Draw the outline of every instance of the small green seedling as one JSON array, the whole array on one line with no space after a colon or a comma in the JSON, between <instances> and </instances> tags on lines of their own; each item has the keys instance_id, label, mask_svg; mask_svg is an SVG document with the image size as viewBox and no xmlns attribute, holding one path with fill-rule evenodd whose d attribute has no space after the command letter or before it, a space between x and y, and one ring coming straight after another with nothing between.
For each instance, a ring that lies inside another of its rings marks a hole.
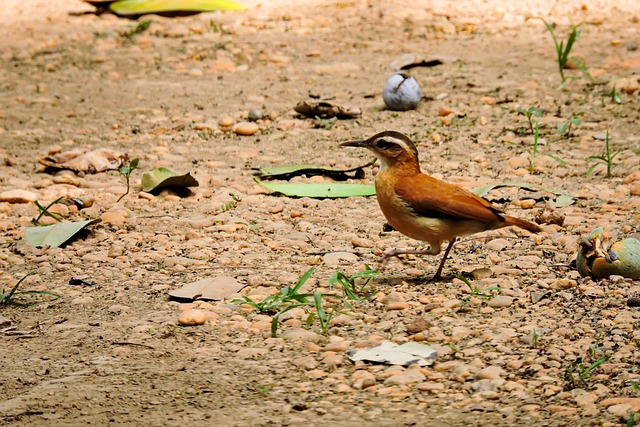
<instances>
[{"instance_id":1,"label":"small green seedling","mask_svg":"<svg viewBox=\"0 0 640 427\"><path fill-rule=\"evenodd\" d=\"M624 150L618 150L613 153L611 152L609 131L607 129L605 136L605 147L603 153L599 156L591 156L587 157L587 163L591 160L595 160L594 164L591 165L587 171L586 176L588 176L594 171L597 166L601 164L606 165L607 171L606 177L610 178L612 175L613 162L614 158Z\"/></svg>"},{"instance_id":2,"label":"small green seedling","mask_svg":"<svg viewBox=\"0 0 640 427\"><path fill-rule=\"evenodd\" d=\"M337 304L332 305L334 306L329 310L325 311L322 305L322 294L315 292L313 295L315 312L310 312L306 322L307 327L310 327L316 317L318 318L322 332L327 333L331 321L336 311Z\"/></svg>"},{"instance_id":3,"label":"small green seedling","mask_svg":"<svg viewBox=\"0 0 640 427\"><path fill-rule=\"evenodd\" d=\"M358 272L350 276L348 276L337 269L329 280L329 284L332 285L339 284L348 300L357 301L366 300L371 298L373 294L362 297L358 295L363 293L365 288L371 280L377 276L379 272L370 268L366 263L365 265L365 269ZM358 288L355 281L360 278L365 280L359 288Z\"/></svg>"},{"instance_id":4,"label":"small green seedling","mask_svg":"<svg viewBox=\"0 0 640 427\"><path fill-rule=\"evenodd\" d=\"M558 40L556 35L554 26L542 18L540 18L543 22L546 28L551 35L553 39L559 71L562 81L561 86L565 85L568 79L568 78L565 74L565 70L570 60L583 74L589 81L593 81L593 79L582 61L578 58L569 56L573 47L581 32L579 28L582 24L575 25L571 23L571 30L567 40Z\"/></svg>"},{"instance_id":5,"label":"small green seedling","mask_svg":"<svg viewBox=\"0 0 640 427\"><path fill-rule=\"evenodd\" d=\"M297 306L304 305L312 305L310 298L313 294L300 294L299 290L311 276L314 270L313 266L303 275L293 287L288 286L280 290L277 294L268 296L259 302L255 302L245 295L240 299L234 300L231 302L247 304L262 313L271 314L278 312L278 316L286 311L279 311L282 306L286 305L287 311L292 308L293 303Z\"/></svg>"},{"instance_id":6,"label":"small green seedling","mask_svg":"<svg viewBox=\"0 0 640 427\"><path fill-rule=\"evenodd\" d=\"M209 27L210 29L213 33L217 33L221 32L221 30L219 26L217 25L213 19L210 19L209 23Z\"/></svg>"},{"instance_id":7,"label":"small green seedling","mask_svg":"<svg viewBox=\"0 0 640 427\"><path fill-rule=\"evenodd\" d=\"M4 288L0 294L0 305L11 305L23 307L27 307L34 304L28 304L19 302L14 299L15 295L25 294L32 295L47 295L52 296L56 298L61 298L61 296L57 294L47 291L37 291L33 290L27 291L17 291L18 288L23 281L28 277L35 273L28 273L20 279L14 287L7 293Z\"/></svg>"},{"instance_id":8,"label":"small green seedling","mask_svg":"<svg viewBox=\"0 0 640 427\"><path fill-rule=\"evenodd\" d=\"M132 27L126 32L124 33L124 37L129 40L133 39L136 35L140 34L147 30L150 26L152 22L151 20L143 20L136 25Z\"/></svg>"},{"instance_id":9,"label":"small green seedling","mask_svg":"<svg viewBox=\"0 0 640 427\"><path fill-rule=\"evenodd\" d=\"M566 162L558 157L550 154L543 153L539 153L539 124L537 121L534 126L533 141L533 147L529 148L523 147L516 143L507 141L508 144L514 145L522 149L529 154L529 165L528 170L532 173L536 172L535 163L535 158L539 155L543 155L551 158L562 165L566 165Z\"/></svg>"},{"instance_id":10,"label":"small green seedling","mask_svg":"<svg viewBox=\"0 0 640 427\"><path fill-rule=\"evenodd\" d=\"M541 338L543 334L543 331L536 329L535 328L532 332L532 343L533 347L538 347Z\"/></svg>"},{"instance_id":11,"label":"small green seedling","mask_svg":"<svg viewBox=\"0 0 640 427\"><path fill-rule=\"evenodd\" d=\"M119 174L125 178L127 188L125 193L119 197L116 203L119 202L130 192L130 178L131 174L138 166L139 162L139 158L135 158L130 161L129 165L125 165L121 166L118 170Z\"/></svg>"},{"instance_id":12,"label":"small green seedling","mask_svg":"<svg viewBox=\"0 0 640 427\"><path fill-rule=\"evenodd\" d=\"M39 211L39 215L35 218L30 221L35 225L39 225L41 220L43 216L47 216L52 218L58 222L60 222L65 218L61 214L54 212L49 212L49 209L54 205L60 202L64 197L59 197L47 205L46 207L41 205L37 200L33 202L37 207Z\"/></svg>"},{"instance_id":13,"label":"small green seedling","mask_svg":"<svg viewBox=\"0 0 640 427\"><path fill-rule=\"evenodd\" d=\"M609 95L613 101L614 102L619 105L622 104L622 100L615 86L614 85Z\"/></svg>"},{"instance_id":14,"label":"small green seedling","mask_svg":"<svg viewBox=\"0 0 640 427\"><path fill-rule=\"evenodd\" d=\"M568 136L572 136L572 127L580 125L583 121L579 116L574 116L564 122L557 123L557 133L563 135Z\"/></svg>"},{"instance_id":15,"label":"small green seedling","mask_svg":"<svg viewBox=\"0 0 640 427\"><path fill-rule=\"evenodd\" d=\"M534 134L535 132L533 121L532 117L542 117L542 111L538 107L532 106L526 110L522 108L518 108L514 111L520 115L524 115L527 119L531 134Z\"/></svg>"},{"instance_id":16,"label":"small green seedling","mask_svg":"<svg viewBox=\"0 0 640 427\"><path fill-rule=\"evenodd\" d=\"M471 297L475 297L480 299L484 301L488 301L496 297L498 295L494 291L498 292L501 288L499 286L495 287L490 287L485 290L479 288L472 285L468 278L465 277L460 274L454 274L453 276L457 278L467 285L466 286L469 288L469 297L462 300L463 304L468 304Z\"/></svg>"},{"instance_id":17,"label":"small green seedling","mask_svg":"<svg viewBox=\"0 0 640 427\"><path fill-rule=\"evenodd\" d=\"M224 204L220 207L220 209L219 213L223 213L228 211L236 207L241 200L241 198L232 193L229 193L229 195L232 199L232 200Z\"/></svg>"},{"instance_id":18,"label":"small green seedling","mask_svg":"<svg viewBox=\"0 0 640 427\"><path fill-rule=\"evenodd\" d=\"M322 118L318 116L315 116L314 124L314 128L321 129L330 130L334 127L337 122L337 117L327 118Z\"/></svg>"},{"instance_id":19,"label":"small green seedling","mask_svg":"<svg viewBox=\"0 0 640 427\"><path fill-rule=\"evenodd\" d=\"M565 379L570 389L578 387L587 388L587 381L589 380L591 373L601 365L607 362L611 356L602 356L589 365L585 365L582 358L579 358L572 362L565 370Z\"/></svg>"}]
</instances>

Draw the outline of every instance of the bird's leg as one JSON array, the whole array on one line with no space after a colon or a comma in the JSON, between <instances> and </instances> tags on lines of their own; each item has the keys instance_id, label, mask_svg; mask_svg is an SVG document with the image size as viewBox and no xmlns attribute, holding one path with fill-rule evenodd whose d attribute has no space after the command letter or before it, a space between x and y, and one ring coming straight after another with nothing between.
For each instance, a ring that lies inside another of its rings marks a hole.
<instances>
[{"instance_id":1,"label":"bird's leg","mask_svg":"<svg viewBox=\"0 0 640 427\"><path fill-rule=\"evenodd\" d=\"M442 259L435 274L430 281L436 281L440 279L441 279L441 273L444 266L446 260L453 246L457 240L457 238L453 238L449 243L445 251Z\"/></svg>"},{"instance_id":2,"label":"bird's leg","mask_svg":"<svg viewBox=\"0 0 640 427\"><path fill-rule=\"evenodd\" d=\"M384 255L380 261L383 265L391 258L406 254L431 255L437 255L441 250L440 241L435 243L430 243L428 249L413 249L415 250L407 249L397 249L390 251Z\"/></svg>"}]
</instances>

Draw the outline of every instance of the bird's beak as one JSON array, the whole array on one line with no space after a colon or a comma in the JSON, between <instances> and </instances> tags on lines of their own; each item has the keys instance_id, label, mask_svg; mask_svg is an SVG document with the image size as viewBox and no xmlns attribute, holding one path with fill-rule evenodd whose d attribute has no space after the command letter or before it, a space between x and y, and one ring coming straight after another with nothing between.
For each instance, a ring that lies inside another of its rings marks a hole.
<instances>
[{"instance_id":1,"label":"bird's beak","mask_svg":"<svg viewBox=\"0 0 640 427\"><path fill-rule=\"evenodd\" d=\"M339 144L340 147L367 147L367 141L363 140L358 140L354 141L350 141L344 142Z\"/></svg>"}]
</instances>

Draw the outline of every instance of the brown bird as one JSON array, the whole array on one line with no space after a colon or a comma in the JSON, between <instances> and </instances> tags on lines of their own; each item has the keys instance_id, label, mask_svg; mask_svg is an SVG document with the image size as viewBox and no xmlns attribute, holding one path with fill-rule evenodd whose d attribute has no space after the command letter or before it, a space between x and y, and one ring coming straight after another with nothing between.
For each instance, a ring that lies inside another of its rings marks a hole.
<instances>
[{"instance_id":1,"label":"brown bird","mask_svg":"<svg viewBox=\"0 0 640 427\"><path fill-rule=\"evenodd\" d=\"M394 250L384 255L383 261L402 254L423 254L436 255L440 253L443 240L449 242L442 259L432 280L439 279L446 259L457 238L485 231L511 226L516 226L531 232L542 231L538 225L518 218L505 215L488 201L462 188L436 179L421 172L417 148L407 136L395 131L383 131L366 140L344 142L339 146L367 148L372 151L380 161L380 168L375 178L376 195L380 208L388 223L395 229L408 237L428 243L429 248L424 250Z\"/></svg>"}]
</instances>

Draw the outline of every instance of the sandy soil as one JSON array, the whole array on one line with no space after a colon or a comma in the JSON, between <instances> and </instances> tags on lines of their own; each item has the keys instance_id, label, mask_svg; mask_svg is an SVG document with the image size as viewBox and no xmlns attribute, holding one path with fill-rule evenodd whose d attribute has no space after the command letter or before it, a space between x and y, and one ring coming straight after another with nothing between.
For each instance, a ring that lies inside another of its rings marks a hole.
<instances>
[{"instance_id":1,"label":"sandy soil","mask_svg":"<svg viewBox=\"0 0 640 427\"><path fill-rule=\"evenodd\" d=\"M79 1L8 0L0 13L0 193L23 189L46 205L60 196L93 199L93 206L68 215L70 220L103 218L88 235L62 248L33 248L21 238L39 212L33 203L0 203L0 288L8 289L29 273L19 289L53 291L63 298L21 295L17 301L38 303L27 307L1 306L0 419L3 425L259 425L595 425L619 425L640 408L638 391L639 311L626 303L640 292L637 281L615 277L609 280L581 279L572 265L580 236L602 225L616 238L638 232L640 197L639 4L635 1L498 2L493 0L418 2L253 2L247 11L169 18L151 16L148 30L127 38L137 22L111 16L73 15L93 8ZM271 315L228 300L195 304L208 318L203 326L178 325L178 314L195 306L170 300L166 292L201 279L224 275L248 285L241 292L257 300L295 283L312 265L316 271L302 289L332 291L329 279L337 269L350 276L368 265L379 269L378 260L386 250L419 246L396 232L382 232L384 222L374 198L312 200L278 197L253 182L253 167L301 162L347 168L369 161L368 153L337 148L338 142L367 137L386 128L404 132L417 142L425 172L467 188L496 181L524 181L575 196L573 205L557 207L554 193L510 188L493 189L486 197L512 215L532 220L546 210L564 219L563 225L545 224L537 237L508 228L456 246L441 283L427 283L439 259L413 256L389 263L367 287L373 299L342 305L325 333L317 321L305 328L308 313L301 308L283 314L276 339L270 336ZM96 174L45 173L36 161L47 153L79 147L110 148L142 160L132 174L132 193L117 202L126 189L123 178L114 171ZM415 112L384 111L381 91L394 59L411 52L445 60L441 66L412 69L427 97ZM383 341L405 342L411 340L432 345L439 353L434 365L423 369L350 362L344 351ZM570 23L584 23L573 53L585 62L596 82L591 84L576 70L567 71L574 78L562 89L551 38L541 21L530 17L542 17L556 24L559 37L566 38ZM189 198L166 193L153 198L140 192L141 172L160 166L191 173L201 184ZM351 120L319 120L297 117L292 107L313 97L362 108L362 117ZM601 154L607 129L617 151L611 178L601 165L588 177L586 157ZM533 141L526 119L514 109L540 107L540 147L532 171L528 162ZM250 115L261 114L255 134L242 137L220 123L243 123ZM565 135L557 133L557 125L577 116L584 120ZM473 292L454 273L464 274L479 291Z\"/></svg>"}]
</instances>

